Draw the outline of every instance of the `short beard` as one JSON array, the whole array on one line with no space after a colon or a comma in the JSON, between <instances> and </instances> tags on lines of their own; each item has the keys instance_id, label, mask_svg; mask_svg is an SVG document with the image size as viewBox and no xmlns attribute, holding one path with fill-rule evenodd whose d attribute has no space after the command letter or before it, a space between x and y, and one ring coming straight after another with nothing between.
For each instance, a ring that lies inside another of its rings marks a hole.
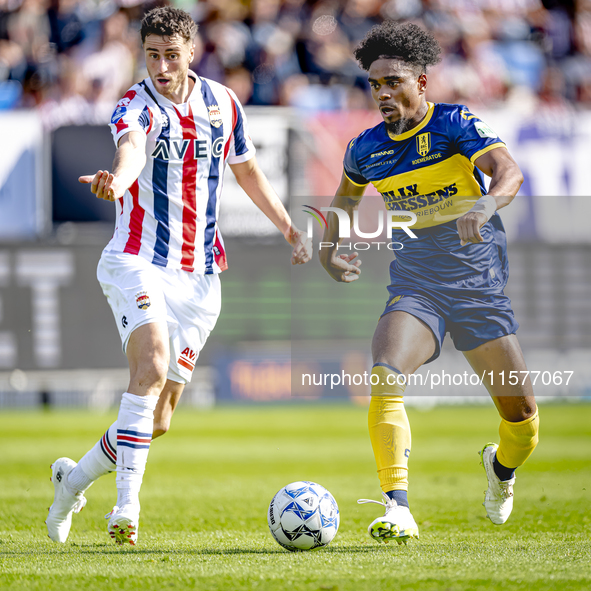
<instances>
[{"instance_id":1,"label":"short beard","mask_svg":"<svg viewBox=\"0 0 591 591\"><path fill-rule=\"evenodd\" d=\"M392 123L386 123L386 129L390 135L399 135L404 133L412 128L412 123L410 119L402 118Z\"/></svg>"}]
</instances>

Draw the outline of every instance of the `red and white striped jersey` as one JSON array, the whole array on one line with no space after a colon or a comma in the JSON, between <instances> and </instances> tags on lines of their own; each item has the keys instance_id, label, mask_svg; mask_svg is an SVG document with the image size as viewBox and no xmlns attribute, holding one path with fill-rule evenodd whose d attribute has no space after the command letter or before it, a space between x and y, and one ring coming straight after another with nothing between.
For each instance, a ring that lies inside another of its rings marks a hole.
<instances>
[{"instance_id":1,"label":"red and white striped jersey","mask_svg":"<svg viewBox=\"0 0 591 591\"><path fill-rule=\"evenodd\" d=\"M243 109L234 93L219 83L188 73L196 82L186 104L175 104L157 92L149 78L133 86L118 103L112 117L110 126L116 146L124 134L134 130L147 135L146 152L147 162L139 177L117 203L117 222L114 234L105 250L139 255L157 265L202 274L219 273L227 268L226 256L221 235L217 224L225 165L245 162L254 156L255 149L248 135Z\"/></svg>"}]
</instances>

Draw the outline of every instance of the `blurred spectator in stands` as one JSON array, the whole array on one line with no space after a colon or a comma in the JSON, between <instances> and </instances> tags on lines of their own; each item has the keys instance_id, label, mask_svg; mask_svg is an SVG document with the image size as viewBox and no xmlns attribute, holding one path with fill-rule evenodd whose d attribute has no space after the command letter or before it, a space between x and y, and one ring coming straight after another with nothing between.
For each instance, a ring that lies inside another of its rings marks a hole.
<instances>
[{"instance_id":1,"label":"blurred spectator in stands","mask_svg":"<svg viewBox=\"0 0 591 591\"><path fill-rule=\"evenodd\" d=\"M4 39L0 39L0 110L13 108L21 98L23 89L22 84L27 71L27 62L20 46L15 42Z\"/></svg>"},{"instance_id":2,"label":"blurred spectator in stands","mask_svg":"<svg viewBox=\"0 0 591 591\"><path fill-rule=\"evenodd\" d=\"M83 41L85 37L83 22L81 16L81 8L79 0L49 0L49 7L47 11L47 16L50 26L50 40L54 45L58 53L65 52L74 47Z\"/></svg>"},{"instance_id":3,"label":"blurred spectator in stands","mask_svg":"<svg viewBox=\"0 0 591 591\"><path fill-rule=\"evenodd\" d=\"M565 59L562 69L566 81L568 98L573 101L577 101L579 105L587 108L591 108L591 1L579 2L585 10L581 9L575 17L574 26L574 43L576 50L572 55Z\"/></svg>"},{"instance_id":4,"label":"blurred spectator in stands","mask_svg":"<svg viewBox=\"0 0 591 591\"><path fill-rule=\"evenodd\" d=\"M49 130L66 125L86 124L93 121L93 114L85 97L88 83L84 77L79 75L77 64L69 57L63 54L58 58L59 68L59 75L57 84L44 90L44 98L39 106L40 113L44 126Z\"/></svg>"},{"instance_id":5,"label":"blurred spectator in stands","mask_svg":"<svg viewBox=\"0 0 591 591\"><path fill-rule=\"evenodd\" d=\"M134 69L135 65L134 56L128 45L128 40L131 36L128 16L124 11L118 10L102 21L102 31L100 47L83 60L81 69L84 76L91 84L93 97L91 102L102 103L110 103L111 107L117 102L134 82Z\"/></svg>"},{"instance_id":6,"label":"blurred spectator in stands","mask_svg":"<svg viewBox=\"0 0 591 591\"><path fill-rule=\"evenodd\" d=\"M199 0L174 0L174 4L192 12L201 29L193 69L204 76L233 86L244 103L259 105L293 104L309 110L340 109L363 104L370 96L366 78L352 58L353 48L373 25L385 19L411 20L432 30L444 49L444 61L429 73L430 100L473 104L475 108L499 106L503 101L523 101L519 109L577 101L588 104L591 91L591 0ZM91 111L102 112L101 103L115 102L124 89L143 75L142 51L129 31L136 29L145 11L157 3L166 3L170 0L0 0L0 107L30 106L62 96L69 73L60 71L68 62L57 58L64 53L77 62L89 82L79 98L85 95Z\"/></svg>"},{"instance_id":7,"label":"blurred spectator in stands","mask_svg":"<svg viewBox=\"0 0 591 591\"><path fill-rule=\"evenodd\" d=\"M280 2L276 0L253 0L248 21L251 27L252 39L248 47L245 64L252 72L253 89L250 104L265 105L280 104L281 83L291 75L301 73L295 52L295 40L294 35L300 28L294 29L292 20L287 16L280 17Z\"/></svg>"},{"instance_id":8,"label":"blurred spectator in stands","mask_svg":"<svg viewBox=\"0 0 591 591\"><path fill-rule=\"evenodd\" d=\"M382 22L380 11L384 3L379 0L347 0L339 17L340 28L345 34L351 42L357 44L373 26Z\"/></svg>"},{"instance_id":9,"label":"blurred spectator in stands","mask_svg":"<svg viewBox=\"0 0 591 591\"><path fill-rule=\"evenodd\" d=\"M7 19L7 29L8 39L18 44L23 52L27 66L23 82L23 89L24 93L20 103L23 107L34 107L40 101L40 93L43 87L55 81L57 74L57 66L55 58L55 48L50 42L50 24L46 13L47 7L45 0L23 0L23 2L10 13Z\"/></svg>"},{"instance_id":10,"label":"blurred spectator in stands","mask_svg":"<svg viewBox=\"0 0 591 591\"><path fill-rule=\"evenodd\" d=\"M225 84L235 92L241 104L247 104L249 101L253 91L253 85L251 73L243 67L239 67L227 71L226 74Z\"/></svg>"},{"instance_id":11,"label":"blurred spectator in stands","mask_svg":"<svg viewBox=\"0 0 591 591\"><path fill-rule=\"evenodd\" d=\"M538 94L539 102L538 110L543 110L548 113L550 112L558 117L564 116L573 111L572 105L566 98L566 91L565 76L559 67L548 67L544 72L542 79L541 87Z\"/></svg>"},{"instance_id":12,"label":"blurred spectator in stands","mask_svg":"<svg viewBox=\"0 0 591 591\"><path fill-rule=\"evenodd\" d=\"M247 17L248 9L242 3L231 0L214 0L207 3L200 3L197 17L200 27L199 31L202 45L199 52L200 58L194 61L193 68L203 76L224 83L226 70L240 67L246 59L246 49L251 41L251 33L249 27L242 21Z\"/></svg>"}]
</instances>

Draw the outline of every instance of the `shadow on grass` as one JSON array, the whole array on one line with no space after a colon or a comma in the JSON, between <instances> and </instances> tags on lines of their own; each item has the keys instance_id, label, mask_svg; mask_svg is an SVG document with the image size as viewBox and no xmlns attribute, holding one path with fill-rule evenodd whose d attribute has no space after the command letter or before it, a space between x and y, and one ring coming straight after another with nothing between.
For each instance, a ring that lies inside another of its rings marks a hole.
<instances>
[{"instance_id":1,"label":"shadow on grass","mask_svg":"<svg viewBox=\"0 0 591 591\"><path fill-rule=\"evenodd\" d=\"M392 544L387 548L383 546L330 546L310 551L290 551L279 548L275 549L258 549L237 547L231 548L178 549L172 548L168 549L140 548L127 547L123 548L114 548L108 544L73 544L69 547L40 549L22 551L5 549L0 552L0 556L13 556L45 555L49 556L77 554L90 555L114 555L171 556L201 556L250 555L301 555L305 553L316 554L318 550L323 553L338 554L369 554L392 548L397 549L397 545Z\"/></svg>"}]
</instances>

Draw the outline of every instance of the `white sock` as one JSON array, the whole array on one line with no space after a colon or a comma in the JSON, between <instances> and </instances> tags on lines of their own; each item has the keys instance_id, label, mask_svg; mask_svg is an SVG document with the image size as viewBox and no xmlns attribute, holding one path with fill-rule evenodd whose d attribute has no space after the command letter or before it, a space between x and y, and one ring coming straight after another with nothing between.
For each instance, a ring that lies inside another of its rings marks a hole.
<instances>
[{"instance_id":1,"label":"white sock","mask_svg":"<svg viewBox=\"0 0 591 591\"><path fill-rule=\"evenodd\" d=\"M101 438L83 457L75 468L69 473L67 481L67 488L75 492L83 492L90 487L92 483L102 476L116 470L116 436L117 422L114 422L107 430Z\"/></svg>"},{"instance_id":2,"label":"white sock","mask_svg":"<svg viewBox=\"0 0 591 591\"><path fill-rule=\"evenodd\" d=\"M117 499L116 506L120 508L126 505L139 505L139 491L136 491L129 489L122 488L117 490L118 494Z\"/></svg>"},{"instance_id":3,"label":"white sock","mask_svg":"<svg viewBox=\"0 0 591 591\"><path fill-rule=\"evenodd\" d=\"M147 460L153 429L154 410L159 397L151 396L139 396L124 392L122 399L117 422L117 472L116 481L118 493L117 506L121 507L130 503L135 504L139 503L139 493Z\"/></svg>"}]
</instances>

